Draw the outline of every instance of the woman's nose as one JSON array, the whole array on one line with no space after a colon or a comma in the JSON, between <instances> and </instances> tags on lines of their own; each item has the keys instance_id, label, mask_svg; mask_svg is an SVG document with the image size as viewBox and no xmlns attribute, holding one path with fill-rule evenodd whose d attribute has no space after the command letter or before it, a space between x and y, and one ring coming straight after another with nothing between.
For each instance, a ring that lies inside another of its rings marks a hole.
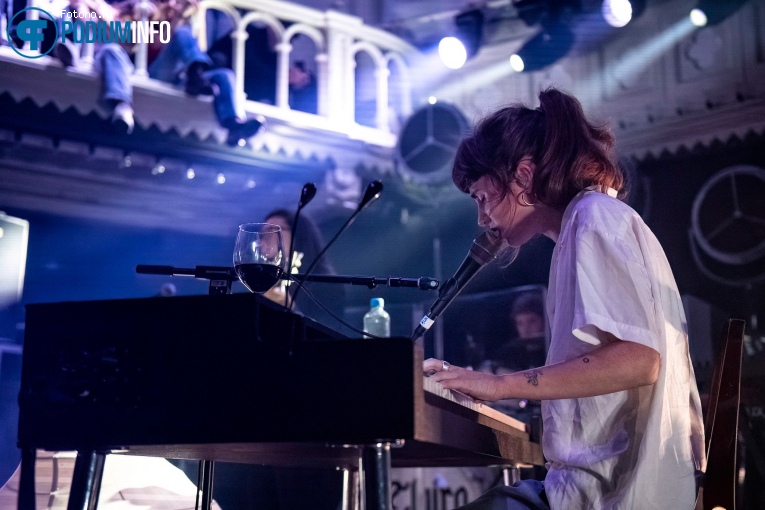
<instances>
[{"instance_id":1,"label":"woman's nose","mask_svg":"<svg viewBox=\"0 0 765 510\"><path fill-rule=\"evenodd\" d=\"M482 228L484 228L488 226L489 222L488 214L487 216L483 211L479 211L478 216L478 226Z\"/></svg>"}]
</instances>

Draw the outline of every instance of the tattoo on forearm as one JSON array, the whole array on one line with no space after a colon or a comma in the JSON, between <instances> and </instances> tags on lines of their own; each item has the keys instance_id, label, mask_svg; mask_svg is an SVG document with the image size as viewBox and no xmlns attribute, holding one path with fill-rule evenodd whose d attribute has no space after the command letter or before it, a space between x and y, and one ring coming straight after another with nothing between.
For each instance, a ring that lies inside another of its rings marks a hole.
<instances>
[{"instance_id":1,"label":"tattoo on forearm","mask_svg":"<svg viewBox=\"0 0 765 510\"><path fill-rule=\"evenodd\" d=\"M537 387L539 383L538 378L539 375L542 375L542 372L539 370L532 370L528 372L523 373L527 379L527 382Z\"/></svg>"},{"instance_id":2,"label":"tattoo on forearm","mask_svg":"<svg viewBox=\"0 0 765 510\"><path fill-rule=\"evenodd\" d=\"M590 361L588 357L584 357L583 360L584 363L589 363L589 361Z\"/></svg>"}]
</instances>

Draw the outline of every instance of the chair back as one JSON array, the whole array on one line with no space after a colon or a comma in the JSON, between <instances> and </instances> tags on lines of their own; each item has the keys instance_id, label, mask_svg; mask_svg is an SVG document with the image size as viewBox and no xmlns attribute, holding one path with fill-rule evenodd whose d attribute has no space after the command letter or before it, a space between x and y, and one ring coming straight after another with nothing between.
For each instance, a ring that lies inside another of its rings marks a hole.
<instances>
[{"instance_id":1,"label":"chair back","mask_svg":"<svg viewBox=\"0 0 765 510\"><path fill-rule=\"evenodd\" d=\"M739 410L742 354L745 326L745 321L738 319L729 319L723 330L723 341L715 361L705 424L707 467L704 477L702 494L704 510L735 510L736 491L738 472L736 460Z\"/></svg>"}]
</instances>

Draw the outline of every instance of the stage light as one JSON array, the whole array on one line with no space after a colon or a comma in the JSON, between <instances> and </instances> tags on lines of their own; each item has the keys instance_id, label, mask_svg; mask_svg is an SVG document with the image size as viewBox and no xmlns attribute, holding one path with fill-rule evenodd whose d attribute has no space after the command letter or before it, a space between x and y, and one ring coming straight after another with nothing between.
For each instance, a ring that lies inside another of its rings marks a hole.
<instances>
[{"instance_id":1,"label":"stage light","mask_svg":"<svg viewBox=\"0 0 765 510\"><path fill-rule=\"evenodd\" d=\"M622 27L628 24L632 18L633 12L631 1L626 0L603 0L602 7L602 15L608 24L614 27Z\"/></svg>"},{"instance_id":2,"label":"stage light","mask_svg":"<svg viewBox=\"0 0 765 510\"><path fill-rule=\"evenodd\" d=\"M522 57L517 54L512 54L509 60L511 68L517 73L523 72L525 66Z\"/></svg>"},{"instance_id":3,"label":"stage light","mask_svg":"<svg viewBox=\"0 0 765 510\"><path fill-rule=\"evenodd\" d=\"M218 173L216 178L216 182L221 185L225 183L226 182L226 178L224 174L222 173Z\"/></svg>"},{"instance_id":4,"label":"stage light","mask_svg":"<svg viewBox=\"0 0 765 510\"><path fill-rule=\"evenodd\" d=\"M246 183L246 187L249 189L251 189L255 188L257 184L255 180L253 179L249 179Z\"/></svg>"},{"instance_id":5,"label":"stage light","mask_svg":"<svg viewBox=\"0 0 765 510\"><path fill-rule=\"evenodd\" d=\"M186 178L190 180L194 179L195 177L195 172L193 168L189 167L186 172Z\"/></svg>"},{"instance_id":6,"label":"stage light","mask_svg":"<svg viewBox=\"0 0 765 510\"><path fill-rule=\"evenodd\" d=\"M446 37L441 40L438 47L438 52L442 62L445 66L451 69L459 69L464 65L467 59L467 52L465 47L461 41L454 37Z\"/></svg>"},{"instance_id":7,"label":"stage light","mask_svg":"<svg viewBox=\"0 0 765 510\"><path fill-rule=\"evenodd\" d=\"M528 26L534 26L542 21L543 18L549 13L550 9L549 0L518 0L513 3L519 18Z\"/></svg>"},{"instance_id":8,"label":"stage light","mask_svg":"<svg viewBox=\"0 0 765 510\"><path fill-rule=\"evenodd\" d=\"M434 96L429 96L428 101L429 104L433 105L437 103L437 98Z\"/></svg>"},{"instance_id":9,"label":"stage light","mask_svg":"<svg viewBox=\"0 0 765 510\"><path fill-rule=\"evenodd\" d=\"M695 7L690 13L689 17L692 24L697 27L703 27L707 25L708 20L706 14L701 10Z\"/></svg>"},{"instance_id":10,"label":"stage light","mask_svg":"<svg viewBox=\"0 0 765 510\"><path fill-rule=\"evenodd\" d=\"M516 72L527 71L534 71L542 69L554 63L568 53L574 45L574 35L570 28L562 22L543 27L538 34L525 43L523 47L515 54L511 56L511 66Z\"/></svg>"},{"instance_id":11,"label":"stage light","mask_svg":"<svg viewBox=\"0 0 765 510\"><path fill-rule=\"evenodd\" d=\"M473 57L479 50L483 40L483 34L484 16L481 10L477 9L472 9L455 16L456 36L463 44L468 58Z\"/></svg>"},{"instance_id":12,"label":"stage light","mask_svg":"<svg viewBox=\"0 0 765 510\"><path fill-rule=\"evenodd\" d=\"M735 13L747 0L699 0L697 4L697 8L691 11L691 20L694 25L700 27L708 25L711 26L717 25Z\"/></svg>"}]
</instances>

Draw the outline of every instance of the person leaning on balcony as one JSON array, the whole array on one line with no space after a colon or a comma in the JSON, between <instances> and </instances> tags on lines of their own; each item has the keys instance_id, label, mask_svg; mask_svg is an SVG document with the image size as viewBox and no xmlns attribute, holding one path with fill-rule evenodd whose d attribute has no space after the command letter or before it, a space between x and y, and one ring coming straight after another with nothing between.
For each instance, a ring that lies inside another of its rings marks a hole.
<instances>
[{"instance_id":1,"label":"person leaning on balcony","mask_svg":"<svg viewBox=\"0 0 765 510\"><path fill-rule=\"evenodd\" d=\"M212 69L212 63L207 55L201 51L187 23L188 18L196 11L196 1L156 0L147 4L151 7L147 17L153 21L169 21L173 28L169 44L148 45L148 71L151 78L177 85L183 85L189 96L212 95L215 114L221 126L228 130L227 144L234 145L255 135L262 126L261 120L241 118L237 115L234 89L234 75L230 70ZM133 52L135 48L108 42L96 52L95 66L102 76L104 89L102 99L106 107L113 111L112 118L114 125L124 133L130 133L134 125L132 105L132 86L130 80L134 67L125 48ZM80 6L71 5L79 10L90 9L106 21L114 20L127 21L140 19L139 4L133 0L110 5L102 0L76 0ZM62 62L71 65L72 59L67 59L64 52Z\"/></svg>"},{"instance_id":2,"label":"person leaning on balcony","mask_svg":"<svg viewBox=\"0 0 765 510\"><path fill-rule=\"evenodd\" d=\"M125 134L132 132L134 124L132 104L132 86L130 80L134 67L125 49L117 43L97 44L94 57L94 68L101 78L100 104L110 112L112 123L118 132ZM70 0L66 11L71 12L76 11L84 17L89 19L91 13L98 15L101 22L117 21L119 11L102 0ZM79 47L68 38L64 43L58 43L54 48L53 53L66 67L77 66Z\"/></svg>"},{"instance_id":3,"label":"person leaning on balcony","mask_svg":"<svg viewBox=\"0 0 765 510\"><path fill-rule=\"evenodd\" d=\"M213 68L213 62L205 52L201 51L188 23L189 18L197 11L197 0L159 0L155 2L157 17L159 21L170 21L173 28L170 42L155 49L156 57L152 59L148 69L150 77L177 85L183 85L186 93L193 96L204 95L212 95L214 99L213 103L216 116L221 125L229 131L227 144L234 145L255 135L261 129L262 121L254 118L241 118L237 115L234 89L235 79L233 72L229 69Z\"/></svg>"}]
</instances>

